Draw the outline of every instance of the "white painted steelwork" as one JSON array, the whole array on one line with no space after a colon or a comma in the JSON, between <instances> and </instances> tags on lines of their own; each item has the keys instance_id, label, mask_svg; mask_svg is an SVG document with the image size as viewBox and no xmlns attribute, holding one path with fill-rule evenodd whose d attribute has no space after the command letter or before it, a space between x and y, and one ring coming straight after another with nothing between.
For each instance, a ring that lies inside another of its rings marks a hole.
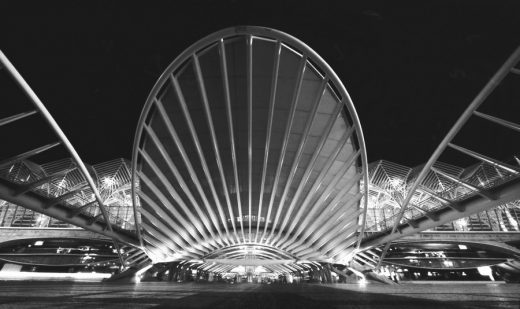
<instances>
[{"instance_id":1,"label":"white painted steelwork","mask_svg":"<svg viewBox=\"0 0 520 309\"><path fill-rule=\"evenodd\" d=\"M316 52L294 37L276 30L258 27L237 27L223 30L210 35L191 46L170 64L151 91L140 118L134 142L132 163L134 204L142 226L138 233L142 245L155 262L211 257L212 261L246 258L280 260L342 261L358 246L363 232L366 207L360 202L367 191L368 175L366 153L360 123L349 95L337 76ZM299 269L298 264L292 263L279 269Z\"/></svg>"}]
</instances>

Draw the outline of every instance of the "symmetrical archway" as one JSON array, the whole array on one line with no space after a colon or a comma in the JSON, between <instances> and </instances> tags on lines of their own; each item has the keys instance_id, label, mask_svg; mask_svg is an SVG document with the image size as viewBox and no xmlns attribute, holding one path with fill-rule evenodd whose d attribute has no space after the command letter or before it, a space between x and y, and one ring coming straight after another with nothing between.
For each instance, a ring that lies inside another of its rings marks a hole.
<instances>
[{"instance_id":1,"label":"symmetrical archway","mask_svg":"<svg viewBox=\"0 0 520 309\"><path fill-rule=\"evenodd\" d=\"M162 74L149 96L139 122L133 149L134 198L141 224L139 235L142 244L154 261L159 262L186 259L200 259L217 254L226 248L241 248L234 251L233 258L243 259L255 252L259 259L288 253L296 260L341 261L349 255L359 242L363 227L365 207L360 203L368 188L361 186L362 180L367 184L367 162L363 136L357 115L349 95L334 72L312 49L290 35L272 29L257 27L237 27L223 30L210 35L189 47Z\"/></svg>"}]
</instances>

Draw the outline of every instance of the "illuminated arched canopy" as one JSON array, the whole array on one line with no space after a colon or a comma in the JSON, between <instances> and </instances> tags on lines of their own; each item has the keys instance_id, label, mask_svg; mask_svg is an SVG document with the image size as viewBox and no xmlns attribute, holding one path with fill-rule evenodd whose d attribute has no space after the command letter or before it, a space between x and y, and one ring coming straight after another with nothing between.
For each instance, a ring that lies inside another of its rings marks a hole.
<instances>
[{"instance_id":1,"label":"illuminated arched canopy","mask_svg":"<svg viewBox=\"0 0 520 309\"><path fill-rule=\"evenodd\" d=\"M329 66L308 46L289 35L272 29L256 27L238 27L223 30L210 35L188 48L167 68L150 93L139 122L133 149L133 168L136 200L141 220L141 238L143 246L156 262L181 259L219 258L217 253L226 248L241 248L223 256L239 259L257 252L259 259L290 257L295 260L338 261L346 258L356 245L363 221L361 180L366 177L366 157L362 133L354 107L344 87Z\"/></svg>"}]
</instances>

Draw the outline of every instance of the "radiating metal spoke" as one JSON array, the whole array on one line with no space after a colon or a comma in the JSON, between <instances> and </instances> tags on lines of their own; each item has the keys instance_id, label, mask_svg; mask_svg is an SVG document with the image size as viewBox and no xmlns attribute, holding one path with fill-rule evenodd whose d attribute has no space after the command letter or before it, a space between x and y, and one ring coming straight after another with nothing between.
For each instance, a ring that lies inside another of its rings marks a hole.
<instances>
[{"instance_id":1,"label":"radiating metal spoke","mask_svg":"<svg viewBox=\"0 0 520 309\"><path fill-rule=\"evenodd\" d=\"M284 137L281 153L276 172L273 189L269 205L268 214L264 231L262 238L264 238L265 233L267 229L269 221L270 213L276 194L278 188L278 184L280 177L281 172L285 159L288 144L290 136L296 110L306 68L307 61L307 57L304 55L300 60L299 66L298 70L297 83L293 93L290 111L288 121L285 128L285 132ZM276 214L274 218L274 222L271 228L271 233L267 238L272 238L281 214L282 210L284 207L283 200L278 205ZM267 242L268 240L264 240Z\"/></svg>"},{"instance_id":2,"label":"radiating metal spoke","mask_svg":"<svg viewBox=\"0 0 520 309\"><path fill-rule=\"evenodd\" d=\"M313 208L310 212L306 214L306 218L302 223L300 219L306 210L308 205L327 174L343 148L344 147L354 131L352 126L344 135L333 152L332 152L317 178L315 180L310 190L308 190L307 194L303 202L302 202L299 210L291 224L286 235L281 242L283 243L291 232L293 231L297 224L300 223L297 230L294 234L290 242L293 242L303 230L308 219L307 218L311 218L317 208ZM302 183L306 185L308 181L317 159L323 148L335 121L331 121L324 135L323 135L317 150L314 154L302 179ZM300 185L299 189L295 195L300 195L303 191L304 185ZM341 107L338 107L334 119L338 118ZM293 198L294 204L297 201Z\"/></svg>"},{"instance_id":3,"label":"radiating metal spoke","mask_svg":"<svg viewBox=\"0 0 520 309\"><path fill-rule=\"evenodd\" d=\"M306 245L308 238L312 236L315 240L320 237L324 237L324 231L321 229L325 228L329 229L332 228L331 219L335 218L333 215L340 212L342 210L340 206L331 216L330 211L337 205L339 201L334 202L329 204L329 207L320 214L316 219L313 224L309 226L309 229L306 229L297 242L291 244L285 249L293 253L297 252L298 248L308 248L308 244ZM360 201L363 195L359 192L357 195L352 197L342 208L350 210L345 214L349 216L353 216L360 213L358 209L351 209L352 205L354 205ZM346 194L347 190L342 194Z\"/></svg>"},{"instance_id":4,"label":"radiating metal spoke","mask_svg":"<svg viewBox=\"0 0 520 309\"><path fill-rule=\"evenodd\" d=\"M321 240L317 244L320 253L321 251L323 255L328 257L333 255L337 252L341 252L347 250L348 248L352 248L352 246L356 241L356 236L357 226L355 223L352 227L353 222L350 222L344 225L340 225L330 233L337 233L335 238L333 238L325 243L325 242ZM302 256L303 259L310 259L313 253L310 252ZM362 210L359 210L357 215L361 214Z\"/></svg>"},{"instance_id":5,"label":"radiating metal spoke","mask_svg":"<svg viewBox=\"0 0 520 309\"><path fill-rule=\"evenodd\" d=\"M228 226L226 221L226 217L221 205L220 200L217 193L204 155L192 120L189 113L187 105L184 98L179 84L176 78L171 74L170 78L173 84L185 118L193 140L195 144L200 161L201 161L202 167L209 185L219 213L225 230L228 235ZM230 218L235 236L236 234L236 227L234 222L234 218ZM228 239L234 244L235 239Z\"/></svg>"},{"instance_id":6,"label":"radiating metal spoke","mask_svg":"<svg viewBox=\"0 0 520 309\"><path fill-rule=\"evenodd\" d=\"M338 245L338 242L342 242L346 239L353 236L357 228L356 223L352 221L343 221L339 224L336 219L336 221L330 220L327 225L323 225L316 232L310 236L307 243L313 244L304 249L303 254L297 250L293 250L294 254L299 253L303 260L309 257L305 255L313 252L321 252L325 255L332 248ZM352 215L359 215L360 210L356 210ZM342 231L348 227L350 227L350 229L346 231ZM344 234L344 233L350 236L346 237L345 238Z\"/></svg>"},{"instance_id":7,"label":"radiating metal spoke","mask_svg":"<svg viewBox=\"0 0 520 309\"><path fill-rule=\"evenodd\" d=\"M185 203L175 188L171 184L166 177L155 163L151 158L146 151L140 151L141 155L147 164L148 164L167 191L174 200L180 207L187 216L187 219L181 214L174 209L172 210L175 218L178 218L185 227L189 226L192 227L194 226L197 230L203 237L203 239L208 239L209 243L216 247L214 240L209 238L204 229L202 224L191 211ZM193 234L195 235L199 236L195 233Z\"/></svg>"},{"instance_id":8,"label":"radiating metal spoke","mask_svg":"<svg viewBox=\"0 0 520 309\"><path fill-rule=\"evenodd\" d=\"M275 58L271 86L268 121L266 136L266 140L262 173L262 176L260 192L258 208L257 224L257 228L254 241L256 244L259 233L262 211L267 171L268 160L270 151L271 138L276 96L278 84L278 78L280 65L280 61L282 46L281 42L277 40L275 52ZM268 219L266 216L265 221L266 225ZM260 242L263 240L260 238Z\"/></svg>"},{"instance_id":9,"label":"radiating metal spoke","mask_svg":"<svg viewBox=\"0 0 520 309\"><path fill-rule=\"evenodd\" d=\"M520 125L512 122L501 119L497 117L491 116L477 111L473 111L474 115L498 124L503 126L514 130L518 132L520 132Z\"/></svg>"},{"instance_id":10,"label":"radiating metal spoke","mask_svg":"<svg viewBox=\"0 0 520 309\"><path fill-rule=\"evenodd\" d=\"M142 208L140 213L147 218L151 222L159 228L163 228L164 230L169 231L172 236L171 239L175 241L180 247L186 250L190 250L192 247L193 252L202 255L207 253L200 248L202 247L196 248L192 246L193 240L176 222L171 219L170 215L166 214L159 205L155 202L146 194L142 192L139 192L139 196L153 209L156 214L149 213L146 209ZM155 216L158 215L160 219L167 223L170 227L162 224L160 220ZM180 237L175 236L179 235Z\"/></svg>"},{"instance_id":11,"label":"radiating metal spoke","mask_svg":"<svg viewBox=\"0 0 520 309\"><path fill-rule=\"evenodd\" d=\"M345 210L340 207L332 214L328 212L335 208L343 197L347 195L351 188L358 182L361 177L357 177L350 180L348 185L346 185L329 205L328 207L324 207L323 202L324 204L326 198L332 193L332 190L343 175L341 177L337 177L333 180L331 182L320 197L314 204L314 208L321 208L321 214L310 224L309 219L313 218L314 214L309 213L306 219L306 227L304 232L300 239L303 240L310 236L319 237L324 237L318 230L323 229L323 225L330 227L330 220L339 216L339 211ZM346 203L349 208L360 200L362 195L358 193L358 195L353 197ZM350 212L354 212L352 209Z\"/></svg>"},{"instance_id":12,"label":"radiating metal spoke","mask_svg":"<svg viewBox=\"0 0 520 309\"><path fill-rule=\"evenodd\" d=\"M232 160L233 168L233 177L234 175L237 203L238 210L242 208L241 201L240 183L239 182L235 142L233 122L233 117L231 103L231 99L229 85L229 80L226 53L224 41L221 39L219 43L220 64L222 75L224 91L226 110L227 121L229 134L231 156Z\"/></svg>"},{"instance_id":13,"label":"radiating metal spoke","mask_svg":"<svg viewBox=\"0 0 520 309\"><path fill-rule=\"evenodd\" d=\"M149 235L145 235L146 241L154 245L155 248L160 251L165 255L171 255L172 253L175 254L175 251L170 248L163 242L159 240L160 236L158 236L155 234L150 234L150 237Z\"/></svg>"},{"instance_id":14,"label":"radiating metal spoke","mask_svg":"<svg viewBox=\"0 0 520 309\"><path fill-rule=\"evenodd\" d=\"M253 139L252 132L253 119L252 115L253 111L253 104L252 106L253 97L253 40L252 36L248 36L247 41L247 80L248 122L248 214L248 227L249 229L248 238L251 243L251 235L252 201L252 143Z\"/></svg>"},{"instance_id":15,"label":"radiating metal spoke","mask_svg":"<svg viewBox=\"0 0 520 309\"><path fill-rule=\"evenodd\" d=\"M345 196L349 196L349 192L353 186L362 177L358 177L351 180L347 186L341 190L333 200L327 205L323 205L323 210L319 215L300 237L303 241L309 237L322 237L325 235L322 233L326 228L330 228L336 220L341 217L351 217L355 215L359 212L359 209L352 207L361 200L363 194L359 193L349 198L348 201L344 201ZM339 205L342 201L344 205Z\"/></svg>"},{"instance_id":16,"label":"radiating metal spoke","mask_svg":"<svg viewBox=\"0 0 520 309\"><path fill-rule=\"evenodd\" d=\"M173 140L176 147L179 152L188 171L190 179L194 184L212 221L213 225L220 237L220 239L223 239L219 227L218 220L204 191L187 153L175 129L160 100L156 100L155 103L156 107L165 123L169 133ZM171 169L175 166L163 145L156 143L157 147L170 168ZM187 188L184 190L194 205L198 205L182 177L178 177L179 182L183 188ZM145 126L149 135L155 135L153 130L147 126ZM160 140L155 136L155 138L151 136L153 141ZM229 242L226 238L226 242L229 246ZM176 175L177 175L174 170L171 171ZM201 214L200 214L203 219L205 217ZM221 224L226 225L225 221ZM195 206L197 210L200 207ZM213 232L208 228L211 234Z\"/></svg>"},{"instance_id":17,"label":"radiating metal spoke","mask_svg":"<svg viewBox=\"0 0 520 309\"><path fill-rule=\"evenodd\" d=\"M274 263L267 268L278 274L302 271L311 266L301 265L294 256L282 249L289 248L302 257L331 262L331 254L338 255L350 254L362 233L367 207L361 205L364 190L368 190L368 174L366 152L361 127L350 97L334 72L314 51L301 42L279 31L257 27L237 27L214 34L196 43L174 60L152 89L140 119L133 150L132 185L135 209L140 211L143 221L136 220L142 230L144 248L156 262L189 258L187 253L202 262L189 261L181 262L183 268L197 268L202 271L225 272L235 267L224 262L233 260L268 261L288 260L283 263ZM257 155L257 143L266 143ZM315 268L321 266L308 261ZM279 118L284 123L273 123Z\"/></svg>"},{"instance_id":18,"label":"radiating metal spoke","mask_svg":"<svg viewBox=\"0 0 520 309\"><path fill-rule=\"evenodd\" d=\"M323 96L328 81L325 77L321 82L316 98L314 102L314 106L312 110L309 114L306 125L301 138L298 148L296 152L295 158L291 167L289 176L286 182L285 188L283 192L282 197L279 203L281 205L280 208L282 208L289 192L292 182L297 170L297 168L300 163L304 148L305 145L308 140L310 130L316 119L317 112L319 108L320 104L319 104ZM273 243L280 239L281 233L285 228L291 215L297 200L304 186L305 185L300 182L298 186L297 194L294 195L290 205L285 215L277 236L272 242Z\"/></svg>"},{"instance_id":19,"label":"radiating metal spoke","mask_svg":"<svg viewBox=\"0 0 520 309\"><path fill-rule=\"evenodd\" d=\"M466 149L466 148L449 143L448 146L452 148L462 152L472 157L490 164L496 167L500 168L509 172L516 175L520 174L520 169L486 156L470 150Z\"/></svg>"},{"instance_id":20,"label":"radiating metal spoke","mask_svg":"<svg viewBox=\"0 0 520 309\"><path fill-rule=\"evenodd\" d=\"M168 215L162 210L154 209L165 216L161 215L161 218L165 219L165 217L175 218L178 223L179 224L175 224L175 229L178 233L183 236L188 244L194 241L198 244L206 245L205 244L196 232L194 228L177 210L171 203L168 199L159 189L152 180L142 173L139 174L139 175L142 182L151 190L154 195L158 198L162 205L165 205L168 210L172 216Z\"/></svg>"},{"instance_id":21,"label":"radiating metal spoke","mask_svg":"<svg viewBox=\"0 0 520 309\"><path fill-rule=\"evenodd\" d=\"M152 225L145 222L142 223L148 234L148 232L156 238L161 239L163 243L168 244L166 245L176 253L183 251L190 251L190 248L185 246L182 240L178 237L167 237L165 236L174 233L173 231L161 222L151 214L145 210L144 210L142 214ZM157 236L161 234L160 238Z\"/></svg>"},{"instance_id":22,"label":"radiating metal spoke","mask_svg":"<svg viewBox=\"0 0 520 309\"><path fill-rule=\"evenodd\" d=\"M182 176L173 163L165 148L164 147L151 127L145 126L145 130L148 134L157 147L163 158L167 163L168 166L186 195L197 212L197 214L202 221L203 219L204 225L209 232L212 237L212 240L216 238L214 234L208 219L202 211L188 187ZM145 161L155 165L152 158L143 150L139 150L139 154L142 155ZM200 223L186 206L184 212L190 216L190 220L200 226ZM205 232L201 230L201 234L207 236ZM166 177L163 175L162 177L163 181ZM172 187L169 183L167 187ZM160 170L157 167L156 170Z\"/></svg>"},{"instance_id":23,"label":"radiating metal spoke","mask_svg":"<svg viewBox=\"0 0 520 309\"><path fill-rule=\"evenodd\" d=\"M38 154L55 147L61 144L61 142L57 142L49 144L48 144L26 152L1 161L0 162L0 169L15 163L31 157Z\"/></svg>"},{"instance_id":24,"label":"radiating metal spoke","mask_svg":"<svg viewBox=\"0 0 520 309\"><path fill-rule=\"evenodd\" d=\"M1 119L0 120L0 127L4 125L8 124L32 115L38 112L35 110L32 111L26 112L11 116Z\"/></svg>"},{"instance_id":25,"label":"radiating metal spoke","mask_svg":"<svg viewBox=\"0 0 520 309\"><path fill-rule=\"evenodd\" d=\"M228 210L235 233L236 235L235 217L229 194L221 158L220 155L218 143L213 122L211 110L208 99L200 65L197 54L192 54L193 61L195 68L199 89L202 95L202 99L207 122L209 129L216 160L217 165L219 172L222 187L228 208ZM242 239L245 239L243 224L243 220L240 220L240 225L241 229ZM238 208L240 218L243 218L241 208Z\"/></svg>"}]
</instances>

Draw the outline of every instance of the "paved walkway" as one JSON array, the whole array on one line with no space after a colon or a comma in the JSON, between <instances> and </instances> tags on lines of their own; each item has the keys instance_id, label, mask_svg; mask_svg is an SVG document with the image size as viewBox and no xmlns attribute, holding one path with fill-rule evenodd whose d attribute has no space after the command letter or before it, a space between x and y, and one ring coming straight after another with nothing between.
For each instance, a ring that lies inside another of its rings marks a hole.
<instances>
[{"instance_id":1,"label":"paved walkway","mask_svg":"<svg viewBox=\"0 0 520 309\"><path fill-rule=\"evenodd\" d=\"M520 308L520 284L481 283L463 284L405 284L393 286L370 283L364 286L352 284L318 285L312 284L290 285L277 285L243 284L233 285L216 283L210 284L147 282L136 284L122 284L46 282L0 282L0 308L177 308L299 308L418 308L422 309L433 308L437 309L444 308L454 309L461 308Z\"/></svg>"}]
</instances>

